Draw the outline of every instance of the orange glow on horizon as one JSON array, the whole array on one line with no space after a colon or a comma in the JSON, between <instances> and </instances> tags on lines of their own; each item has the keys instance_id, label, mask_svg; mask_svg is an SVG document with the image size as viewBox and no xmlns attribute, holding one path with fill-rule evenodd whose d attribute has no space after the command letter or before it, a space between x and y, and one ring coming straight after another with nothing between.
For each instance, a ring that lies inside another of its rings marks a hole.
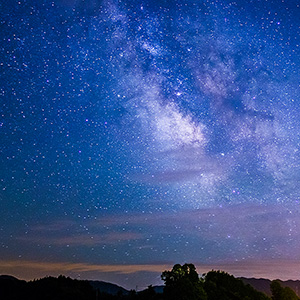
<instances>
[{"instance_id":1,"label":"orange glow on horizon","mask_svg":"<svg viewBox=\"0 0 300 300\"><path fill-rule=\"evenodd\" d=\"M20 279L29 280L35 279L47 276L57 276L61 274L66 276L75 277L80 274L82 279L90 279L91 274L101 280L105 274L112 273L127 275L142 272L157 273L158 277L164 270L172 269L173 264L143 264L127 265L115 264L117 265L101 264L73 263L71 262L44 262L21 260L12 260L8 261L0 261L0 274L6 274L15 276ZM213 269L228 272L236 277L259 278L289 280L300 280L300 261L247 261L240 262L217 264L195 264L197 271L200 275L208 272Z\"/></svg>"}]
</instances>

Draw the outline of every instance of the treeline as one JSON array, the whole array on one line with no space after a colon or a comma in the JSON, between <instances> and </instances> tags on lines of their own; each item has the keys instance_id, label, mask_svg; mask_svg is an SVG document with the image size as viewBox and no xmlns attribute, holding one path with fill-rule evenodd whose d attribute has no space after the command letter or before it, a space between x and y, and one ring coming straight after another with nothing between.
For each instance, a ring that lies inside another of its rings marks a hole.
<instances>
[{"instance_id":1,"label":"treeline","mask_svg":"<svg viewBox=\"0 0 300 300\"><path fill-rule=\"evenodd\" d=\"M92 287L89 281L72 279L64 276L54 277L47 277L37 280L27 282L19 280L5 279L0 280L0 299L7 300L41 300L39 299L48 300L119 300L272 300L297 300L299 299L292 289L280 285L279 281L272 281L271 286L272 298L256 290L251 286L229 274L221 271L211 271L206 274L199 276L193 264L187 264L181 265L177 264L169 271L164 271L161 276L165 284L162 293L157 293L154 287L150 286L145 291L137 292L132 290L127 293L120 292L114 295L106 293Z\"/></svg>"},{"instance_id":2,"label":"treeline","mask_svg":"<svg viewBox=\"0 0 300 300\"><path fill-rule=\"evenodd\" d=\"M59 276L58 278L52 277L47 277L37 280L27 282L20 280L4 279L0 280L0 299L7 300L69 300L88 300L92 299L95 300L95 292L91 286L88 281L78 280L73 279L63 276Z\"/></svg>"}]
</instances>

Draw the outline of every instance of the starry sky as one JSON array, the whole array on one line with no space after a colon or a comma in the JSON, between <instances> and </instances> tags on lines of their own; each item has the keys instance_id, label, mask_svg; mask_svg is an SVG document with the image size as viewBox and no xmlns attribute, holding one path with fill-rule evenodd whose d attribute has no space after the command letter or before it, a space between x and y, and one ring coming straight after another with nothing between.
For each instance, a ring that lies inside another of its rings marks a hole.
<instances>
[{"instance_id":1,"label":"starry sky","mask_svg":"<svg viewBox=\"0 0 300 300\"><path fill-rule=\"evenodd\" d=\"M194 263L201 274L213 268L225 270L236 276L294 279L300 279L300 150L300 74L300 4L295 0L202 1L184 0L165 1L137 0L14 0L0 2L0 257L0 273L29 279L62 274L76 278L105 280L130 288L159 284L161 272L177 263Z\"/></svg>"}]
</instances>

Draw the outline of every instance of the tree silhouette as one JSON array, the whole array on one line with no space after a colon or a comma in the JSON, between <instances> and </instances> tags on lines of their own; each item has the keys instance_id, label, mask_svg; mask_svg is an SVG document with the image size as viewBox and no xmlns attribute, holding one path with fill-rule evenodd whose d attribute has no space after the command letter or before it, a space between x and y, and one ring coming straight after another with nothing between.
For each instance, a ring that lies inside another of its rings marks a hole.
<instances>
[{"instance_id":1,"label":"tree silhouette","mask_svg":"<svg viewBox=\"0 0 300 300\"><path fill-rule=\"evenodd\" d=\"M262 293L257 291L249 285L245 285L242 281L227 273L222 271L210 271L205 275L204 288L209 300L221 300L219 299L226 300L265 300L270 299L266 295Z\"/></svg>"},{"instance_id":2,"label":"tree silhouette","mask_svg":"<svg viewBox=\"0 0 300 300\"><path fill-rule=\"evenodd\" d=\"M299 298L291 288L287 287L282 287L279 280L273 280L270 286L272 294L272 300L298 300Z\"/></svg>"},{"instance_id":3,"label":"tree silhouette","mask_svg":"<svg viewBox=\"0 0 300 300\"><path fill-rule=\"evenodd\" d=\"M194 265L192 264L185 264L181 266L179 263L173 266L172 271L164 271L161 277L164 282L165 280L165 285L163 294L165 299L170 300L207 300L206 294L203 288L203 283L198 274Z\"/></svg>"}]
</instances>

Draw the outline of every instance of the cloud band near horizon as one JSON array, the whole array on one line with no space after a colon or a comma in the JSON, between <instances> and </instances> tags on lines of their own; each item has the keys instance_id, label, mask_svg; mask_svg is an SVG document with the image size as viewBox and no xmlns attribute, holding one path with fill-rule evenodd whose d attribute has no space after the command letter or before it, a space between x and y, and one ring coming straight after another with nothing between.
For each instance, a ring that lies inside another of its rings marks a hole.
<instances>
[{"instance_id":1,"label":"cloud band near horizon","mask_svg":"<svg viewBox=\"0 0 300 300\"><path fill-rule=\"evenodd\" d=\"M120 280L119 284L124 286L128 277L136 275L138 273L152 273L153 277L153 281L148 284L163 284L162 281L157 280L161 273L165 270L171 270L173 263L163 264L139 264L123 265L95 264L64 262L47 262L23 260L2 260L0 263L0 274L8 274L24 280L31 280L39 278L47 276L55 276L62 275L84 279L89 279L105 281L109 280L106 274L114 273L123 276L124 282ZM212 270L221 270L230 273L236 277L259 278L289 280L296 280L300 279L300 261L275 260L275 261L269 260L263 261L240 261L216 264L209 264L195 263L199 276ZM129 286L134 287L133 281Z\"/></svg>"}]
</instances>

